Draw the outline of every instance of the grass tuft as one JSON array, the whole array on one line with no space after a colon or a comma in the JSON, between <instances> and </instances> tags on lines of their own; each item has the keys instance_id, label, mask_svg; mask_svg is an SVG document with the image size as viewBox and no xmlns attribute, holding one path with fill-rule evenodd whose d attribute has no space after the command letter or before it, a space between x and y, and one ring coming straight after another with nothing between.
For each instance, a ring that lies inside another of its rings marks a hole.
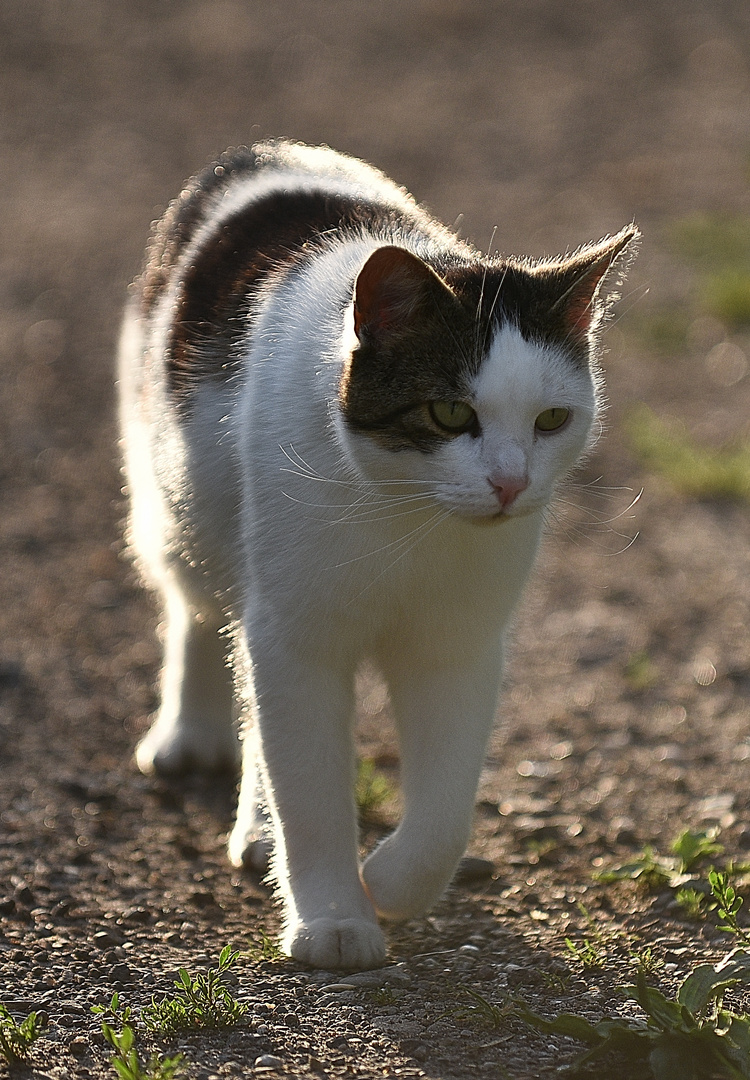
<instances>
[{"instance_id":1,"label":"grass tuft","mask_svg":"<svg viewBox=\"0 0 750 1080\"><path fill-rule=\"evenodd\" d=\"M383 806L394 795L394 788L386 776L379 771L374 760L370 758L365 758L358 761L355 788L355 800L360 817L365 818L373 814Z\"/></svg>"},{"instance_id":2,"label":"grass tuft","mask_svg":"<svg viewBox=\"0 0 750 1080\"><path fill-rule=\"evenodd\" d=\"M106 1041L115 1051L112 1060L112 1065L120 1080L175 1080L185 1072L185 1059L181 1053L167 1057L153 1052L147 1062L143 1063L136 1047L136 1024L129 1006L120 1007L119 995L115 992L108 1006L94 1006L91 1011L102 1018L101 1023L102 1033Z\"/></svg>"},{"instance_id":3,"label":"grass tuft","mask_svg":"<svg viewBox=\"0 0 750 1080\"><path fill-rule=\"evenodd\" d=\"M226 1028L238 1024L246 1014L248 1006L237 1001L225 984L224 977L240 955L227 945L220 954L218 967L210 968L206 974L191 975L185 968L180 968L175 984L177 993L158 1002L154 999L143 1011L143 1021L148 1031L166 1034L189 1030Z\"/></svg>"},{"instance_id":4,"label":"grass tuft","mask_svg":"<svg viewBox=\"0 0 750 1080\"><path fill-rule=\"evenodd\" d=\"M531 1026L547 1034L563 1035L585 1043L590 1047L576 1062L576 1068L617 1050L631 1062L648 1063L653 1080L705 1080L709 1077L750 1080L750 1017L724 1008L723 999L727 990L739 984L747 985L750 980L750 951L733 950L720 964L699 964L680 985L675 999L668 998L647 982L643 968L638 971L636 983L619 988L626 998L637 1003L646 1015L647 1023L617 1018L607 1018L595 1024L576 1014L562 1013L550 1021L536 1014L521 1000L516 1001L518 1016Z\"/></svg>"},{"instance_id":5,"label":"grass tuft","mask_svg":"<svg viewBox=\"0 0 750 1080\"><path fill-rule=\"evenodd\" d=\"M19 1023L14 1020L5 1006L0 1003L0 1054L11 1065L26 1061L30 1049L39 1037L48 1023L46 1013L40 1012L32 1012Z\"/></svg>"}]
</instances>

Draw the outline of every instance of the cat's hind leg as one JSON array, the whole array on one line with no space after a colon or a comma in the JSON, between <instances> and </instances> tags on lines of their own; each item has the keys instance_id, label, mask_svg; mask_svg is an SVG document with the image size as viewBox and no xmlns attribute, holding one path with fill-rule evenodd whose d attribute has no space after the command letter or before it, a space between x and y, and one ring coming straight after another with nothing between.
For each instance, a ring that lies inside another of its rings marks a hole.
<instances>
[{"instance_id":1,"label":"cat's hind leg","mask_svg":"<svg viewBox=\"0 0 750 1080\"><path fill-rule=\"evenodd\" d=\"M362 870L363 883L379 915L399 920L423 913L437 900L452 878L470 836L476 791L496 707L502 662L499 649L491 650L482 657L457 665L446 656L395 662L385 671L400 736L404 813L399 826L367 857Z\"/></svg>"},{"instance_id":2,"label":"cat's hind leg","mask_svg":"<svg viewBox=\"0 0 750 1080\"><path fill-rule=\"evenodd\" d=\"M197 618L176 582L169 582L165 589L165 623L164 656L161 684L161 704L152 727L137 747L135 760L143 773L175 774L194 769L208 771L236 767L239 760L239 744L233 721L233 693L232 676L227 664L227 645L214 623Z\"/></svg>"},{"instance_id":3,"label":"cat's hind leg","mask_svg":"<svg viewBox=\"0 0 750 1080\"><path fill-rule=\"evenodd\" d=\"M257 723L250 723L244 732L242 742L242 775L235 824L230 836L228 851L230 862L235 866L251 870L264 876L270 867L273 848L272 825L267 806L262 773L259 736Z\"/></svg>"}]
</instances>

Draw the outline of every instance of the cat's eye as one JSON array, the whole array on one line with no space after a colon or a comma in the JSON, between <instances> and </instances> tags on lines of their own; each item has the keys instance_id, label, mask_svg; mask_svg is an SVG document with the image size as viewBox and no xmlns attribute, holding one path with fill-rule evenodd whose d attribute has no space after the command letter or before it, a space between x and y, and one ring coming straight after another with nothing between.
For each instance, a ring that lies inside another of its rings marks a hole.
<instances>
[{"instance_id":1,"label":"cat's eye","mask_svg":"<svg viewBox=\"0 0 750 1080\"><path fill-rule=\"evenodd\" d=\"M461 434L476 426L477 418L474 410L467 402L446 400L444 401L436 401L429 403L429 412L436 425L444 430L453 434Z\"/></svg>"},{"instance_id":2,"label":"cat's eye","mask_svg":"<svg viewBox=\"0 0 750 1080\"><path fill-rule=\"evenodd\" d=\"M535 428L538 432L547 433L558 431L565 425L570 416L570 411L566 408L554 407L545 410L538 415L535 422Z\"/></svg>"}]
</instances>

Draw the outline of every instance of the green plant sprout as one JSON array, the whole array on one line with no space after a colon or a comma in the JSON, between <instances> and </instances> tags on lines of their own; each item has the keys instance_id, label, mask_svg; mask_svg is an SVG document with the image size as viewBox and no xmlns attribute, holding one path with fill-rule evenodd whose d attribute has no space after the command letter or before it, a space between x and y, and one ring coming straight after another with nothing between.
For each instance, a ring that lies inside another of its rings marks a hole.
<instances>
[{"instance_id":1,"label":"green plant sprout","mask_svg":"<svg viewBox=\"0 0 750 1080\"><path fill-rule=\"evenodd\" d=\"M259 927L252 936L246 953L252 960L276 963L286 959L285 954L277 942L267 933L263 927Z\"/></svg>"},{"instance_id":2,"label":"green plant sprout","mask_svg":"<svg viewBox=\"0 0 750 1080\"><path fill-rule=\"evenodd\" d=\"M227 944L220 954L218 966L211 969L204 975L191 976L185 968L180 968L175 983L177 994L157 1002L154 998L143 1010L142 1018L148 1031L165 1034L201 1028L226 1028L238 1024L246 1014L248 1006L237 1001L225 984L224 977L240 955Z\"/></svg>"},{"instance_id":3,"label":"green plant sprout","mask_svg":"<svg viewBox=\"0 0 750 1080\"><path fill-rule=\"evenodd\" d=\"M689 887L684 887L676 890L674 898L677 905L683 917L692 920L698 920L702 918L706 905L706 895L697 889Z\"/></svg>"},{"instance_id":4,"label":"green plant sprout","mask_svg":"<svg viewBox=\"0 0 750 1080\"><path fill-rule=\"evenodd\" d=\"M591 1048L574 1063L577 1068L613 1051L622 1052L630 1061L647 1062L654 1080L704 1080L708 1077L723 1077L729 1080L750 1080L750 1017L723 1008L724 994L729 988L750 982L750 953L738 948L717 965L701 964L680 985L675 1000L668 999L658 990L648 985L643 971L638 972L636 984L620 987L626 998L638 1003L646 1015L646 1022L609 1018L594 1024L576 1014L562 1013L550 1021L536 1014L522 1000L516 999L517 1016L543 1033L564 1035L585 1043Z\"/></svg>"},{"instance_id":5,"label":"green plant sprout","mask_svg":"<svg viewBox=\"0 0 750 1080\"><path fill-rule=\"evenodd\" d=\"M743 897L738 894L735 889L729 882L729 875L725 872L718 871L714 869L709 872L708 878L712 893L717 903L719 916L725 921L719 925L719 929L734 934L743 945L750 946L750 933L738 924L737 916L744 902Z\"/></svg>"},{"instance_id":6,"label":"green plant sprout","mask_svg":"<svg viewBox=\"0 0 750 1080\"><path fill-rule=\"evenodd\" d=\"M603 968L606 964L606 953L601 946L588 938L584 938L580 945L574 943L571 938L565 937L565 943L566 947L571 954L584 968L589 969Z\"/></svg>"},{"instance_id":7,"label":"green plant sprout","mask_svg":"<svg viewBox=\"0 0 750 1080\"><path fill-rule=\"evenodd\" d=\"M650 946L646 946L640 949L631 949L629 953L629 958L632 963L636 965L638 971L644 975L654 975L664 967L664 960L655 954L653 950Z\"/></svg>"},{"instance_id":8,"label":"green plant sprout","mask_svg":"<svg viewBox=\"0 0 750 1080\"><path fill-rule=\"evenodd\" d=\"M439 1019L448 1016L461 1021L476 1023L482 1026L496 1028L502 1026L505 1021L514 1014L516 1006L509 998L500 1005L495 1005L474 989L462 986L461 991L470 1001L456 1005L440 1015Z\"/></svg>"},{"instance_id":9,"label":"green plant sprout","mask_svg":"<svg viewBox=\"0 0 750 1080\"><path fill-rule=\"evenodd\" d=\"M355 800L360 817L365 818L374 813L393 796L394 788L386 776L378 770L375 761L369 757L358 760L355 784Z\"/></svg>"},{"instance_id":10,"label":"green plant sprout","mask_svg":"<svg viewBox=\"0 0 750 1080\"><path fill-rule=\"evenodd\" d=\"M698 830L686 829L675 838L670 846L671 855L659 855L651 845L645 845L639 857L612 869L597 872L594 877L603 884L623 880L634 880L650 889L657 890L668 886L675 887L681 884L681 878L695 869L702 860L721 854L724 848L716 841L718 829Z\"/></svg>"},{"instance_id":11,"label":"green plant sprout","mask_svg":"<svg viewBox=\"0 0 750 1080\"><path fill-rule=\"evenodd\" d=\"M45 1012L32 1012L18 1024L13 1018L5 1006L0 1003L0 1053L10 1065L25 1061L31 1047L41 1035L48 1022Z\"/></svg>"},{"instance_id":12,"label":"green plant sprout","mask_svg":"<svg viewBox=\"0 0 750 1080\"><path fill-rule=\"evenodd\" d=\"M606 965L607 955L607 940L587 908L583 903L579 902L577 906L586 922L590 935L583 938L581 944L577 944L569 937L564 938L566 947L571 955L585 968L589 969L602 968Z\"/></svg>"},{"instance_id":13,"label":"green plant sprout","mask_svg":"<svg viewBox=\"0 0 750 1080\"><path fill-rule=\"evenodd\" d=\"M153 1052L145 1065L141 1061L136 1046L135 1023L130 1006L120 1007L118 994L114 993L108 1006L93 1006L91 1012L103 1018L101 1022L102 1033L106 1041L116 1051L111 1063L121 1080L174 1080L184 1072L185 1060L182 1054L165 1057Z\"/></svg>"}]
</instances>

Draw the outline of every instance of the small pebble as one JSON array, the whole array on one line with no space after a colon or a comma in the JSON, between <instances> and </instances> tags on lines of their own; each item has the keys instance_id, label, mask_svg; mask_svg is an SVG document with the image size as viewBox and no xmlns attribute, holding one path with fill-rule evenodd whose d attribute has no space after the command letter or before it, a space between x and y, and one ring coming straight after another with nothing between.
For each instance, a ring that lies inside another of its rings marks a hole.
<instances>
[{"instance_id":1,"label":"small pebble","mask_svg":"<svg viewBox=\"0 0 750 1080\"><path fill-rule=\"evenodd\" d=\"M88 1051L89 1045L86 1039L80 1036L78 1036L71 1041L68 1047L69 1050L72 1055L78 1057L84 1056Z\"/></svg>"},{"instance_id":2,"label":"small pebble","mask_svg":"<svg viewBox=\"0 0 750 1080\"><path fill-rule=\"evenodd\" d=\"M267 1069L271 1070L278 1069L283 1067L283 1060L271 1054L266 1054L258 1057L254 1063L254 1068L259 1069Z\"/></svg>"},{"instance_id":3,"label":"small pebble","mask_svg":"<svg viewBox=\"0 0 750 1080\"><path fill-rule=\"evenodd\" d=\"M459 885L466 885L484 881L492 877L495 871L495 866L491 861L480 857L466 856L461 861L453 879L453 883Z\"/></svg>"}]
</instances>

